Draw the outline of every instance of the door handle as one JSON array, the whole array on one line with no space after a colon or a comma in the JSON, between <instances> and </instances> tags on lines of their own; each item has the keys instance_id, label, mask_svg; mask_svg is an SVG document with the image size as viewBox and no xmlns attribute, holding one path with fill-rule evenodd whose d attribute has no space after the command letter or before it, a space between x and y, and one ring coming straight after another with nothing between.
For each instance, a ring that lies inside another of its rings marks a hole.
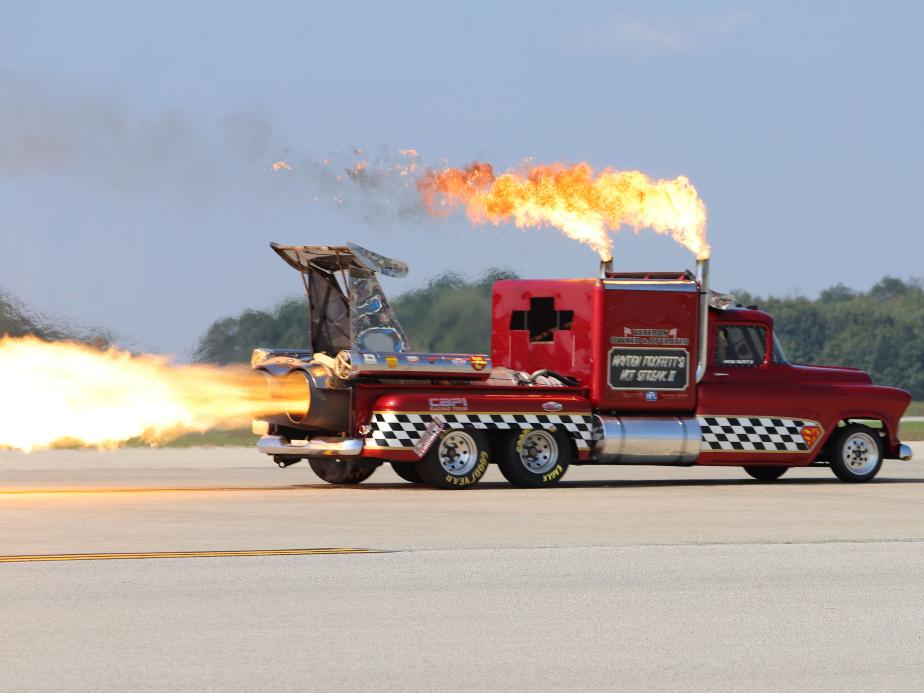
<instances>
[{"instance_id":1,"label":"door handle","mask_svg":"<svg viewBox=\"0 0 924 693\"><path fill-rule=\"evenodd\" d=\"M729 373L723 372L715 372L714 371L713 376L721 377L725 377L729 376Z\"/></svg>"}]
</instances>

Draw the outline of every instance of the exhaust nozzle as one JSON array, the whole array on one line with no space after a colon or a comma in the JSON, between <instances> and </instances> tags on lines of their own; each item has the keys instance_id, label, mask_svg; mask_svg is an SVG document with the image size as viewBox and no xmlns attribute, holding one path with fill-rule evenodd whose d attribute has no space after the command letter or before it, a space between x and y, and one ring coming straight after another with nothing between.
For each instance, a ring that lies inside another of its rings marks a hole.
<instances>
[{"instance_id":1,"label":"exhaust nozzle","mask_svg":"<svg viewBox=\"0 0 924 693\"><path fill-rule=\"evenodd\" d=\"M600 264L600 278L604 280L607 276L607 274L613 272L613 258L607 259L601 259Z\"/></svg>"}]
</instances>

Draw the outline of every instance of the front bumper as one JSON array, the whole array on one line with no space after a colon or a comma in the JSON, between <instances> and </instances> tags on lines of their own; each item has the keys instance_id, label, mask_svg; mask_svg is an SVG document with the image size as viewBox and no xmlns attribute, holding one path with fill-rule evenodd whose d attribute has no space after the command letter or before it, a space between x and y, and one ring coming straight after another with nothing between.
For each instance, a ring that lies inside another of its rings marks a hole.
<instances>
[{"instance_id":1,"label":"front bumper","mask_svg":"<svg viewBox=\"0 0 924 693\"><path fill-rule=\"evenodd\" d=\"M270 435L264 435L256 441L258 451L268 455L275 456L311 457L320 456L346 457L360 455L363 449L363 440L357 438L318 437L307 440L288 440L282 436Z\"/></svg>"}]
</instances>

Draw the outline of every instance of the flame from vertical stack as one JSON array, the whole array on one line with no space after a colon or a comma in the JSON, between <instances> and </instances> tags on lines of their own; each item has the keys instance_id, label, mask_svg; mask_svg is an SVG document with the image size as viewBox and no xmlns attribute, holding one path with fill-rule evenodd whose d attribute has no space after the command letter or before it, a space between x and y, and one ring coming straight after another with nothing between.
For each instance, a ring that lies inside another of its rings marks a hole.
<instances>
[{"instance_id":1,"label":"flame from vertical stack","mask_svg":"<svg viewBox=\"0 0 924 693\"><path fill-rule=\"evenodd\" d=\"M653 180L640 171L623 171L607 168L596 174L589 164L581 163L571 166L560 164L530 166L496 175L489 163L475 162L468 167L427 171L416 183L425 207L433 215L445 215L462 207L473 222L498 224L511 221L518 227L554 226L572 238L588 245L605 261L612 260L612 240L609 234L627 225L637 232L645 228L669 235L700 259L709 258L710 248L706 240L706 209L695 188L686 177Z\"/></svg>"}]
</instances>

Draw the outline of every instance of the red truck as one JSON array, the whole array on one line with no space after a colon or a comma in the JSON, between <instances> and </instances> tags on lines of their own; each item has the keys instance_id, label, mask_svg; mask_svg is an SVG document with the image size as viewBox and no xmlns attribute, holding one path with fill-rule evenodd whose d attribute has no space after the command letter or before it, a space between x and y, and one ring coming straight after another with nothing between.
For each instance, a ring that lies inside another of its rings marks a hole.
<instances>
[{"instance_id":1,"label":"red truck","mask_svg":"<svg viewBox=\"0 0 924 693\"><path fill-rule=\"evenodd\" d=\"M259 448L282 467L306 459L320 478L331 483L361 483L386 460L404 480L455 490L474 486L493 462L512 485L541 488L559 483L570 465L693 465L740 466L756 480L776 480L792 467L827 466L844 482L866 482L875 477L884 459L911 460L911 450L898 439L899 422L912 397L905 390L874 385L869 375L857 369L789 364L775 336L772 316L708 289L708 260L697 262L697 272L618 273L604 263L598 278L553 280L502 280L493 285L492 355L414 352L375 275L405 276L408 266L357 246L271 246L301 276L309 301L309 350L255 348L251 366L281 404L279 412L253 422Z\"/></svg>"}]
</instances>

